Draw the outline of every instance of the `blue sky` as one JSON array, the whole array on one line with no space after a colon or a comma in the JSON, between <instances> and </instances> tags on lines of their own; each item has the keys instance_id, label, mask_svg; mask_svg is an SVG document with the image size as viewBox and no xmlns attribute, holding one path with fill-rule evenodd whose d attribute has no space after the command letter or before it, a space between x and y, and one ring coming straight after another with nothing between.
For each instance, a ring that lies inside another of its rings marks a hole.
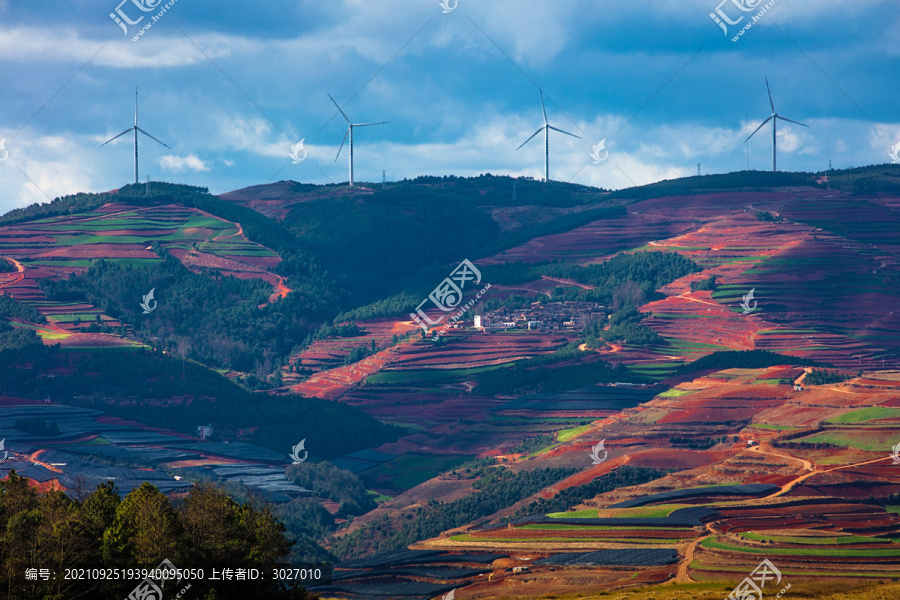
<instances>
[{"instance_id":1,"label":"blue sky","mask_svg":"<svg viewBox=\"0 0 900 600\"><path fill-rule=\"evenodd\" d=\"M130 39L166 2L158 0L126 0L120 10L132 20L145 16L126 36L110 16L121 0L0 1L0 135L9 154L0 164L0 212L65 194L114 189L133 180L131 136L101 148L100 144L132 124L134 87L141 87L141 127L171 146L170 150L141 138L141 177L210 187L213 194L283 179L315 183L347 181L346 155L333 161L346 127L326 95L331 92L354 121L390 121L389 125L356 130L356 179L379 182L384 169L390 181L425 174L543 176L542 137L517 152L516 148L542 124L538 87L544 88L551 123L584 138L551 135L551 178L614 189L689 174L726 172L747 168L771 168L771 130L766 128L745 146L744 139L770 112L763 78L769 77L778 112L811 126L779 125L779 167L785 170L824 170L831 158L836 168L890 162L889 149L900 140L900 9L890 0L779 0L735 43L730 38L771 0L628 0L459 0L454 11L444 14L438 0L220 1L179 0L135 42ZM725 35L710 16L718 7L733 20L746 16ZM611 155L595 166L590 149L603 138ZM308 158L293 165L288 153L302 137Z\"/></svg>"}]
</instances>

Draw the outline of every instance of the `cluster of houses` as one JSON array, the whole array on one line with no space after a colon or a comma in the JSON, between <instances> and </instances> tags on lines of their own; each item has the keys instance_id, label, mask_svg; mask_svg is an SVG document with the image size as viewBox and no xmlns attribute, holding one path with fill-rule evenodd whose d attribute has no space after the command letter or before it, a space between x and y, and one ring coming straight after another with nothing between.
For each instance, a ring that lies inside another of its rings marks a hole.
<instances>
[{"instance_id":1,"label":"cluster of houses","mask_svg":"<svg viewBox=\"0 0 900 600\"><path fill-rule=\"evenodd\" d=\"M479 330L488 331L515 329L524 329L538 331L582 331L593 321L606 318L605 306L592 302L569 301L564 302L532 303L529 308L509 309L501 309L474 316L474 327Z\"/></svg>"}]
</instances>

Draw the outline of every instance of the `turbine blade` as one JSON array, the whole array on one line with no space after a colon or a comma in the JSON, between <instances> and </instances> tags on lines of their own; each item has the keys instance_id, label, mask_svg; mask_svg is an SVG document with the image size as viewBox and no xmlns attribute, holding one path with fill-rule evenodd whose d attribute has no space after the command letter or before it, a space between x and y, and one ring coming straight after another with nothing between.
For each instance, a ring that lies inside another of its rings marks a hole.
<instances>
[{"instance_id":1,"label":"turbine blade","mask_svg":"<svg viewBox=\"0 0 900 600\"><path fill-rule=\"evenodd\" d=\"M547 114L543 97L542 89L539 89L541 98L542 110L543 111L544 123L549 124Z\"/></svg>"},{"instance_id":2,"label":"turbine blade","mask_svg":"<svg viewBox=\"0 0 900 600\"><path fill-rule=\"evenodd\" d=\"M369 123L355 124L352 126L357 127L361 127L377 125L389 124L389 122L378 122L376 123Z\"/></svg>"},{"instance_id":3,"label":"turbine blade","mask_svg":"<svg viewBox=\"0 0 900 600\"><path fill-rule=\"evenodd\" d=\"M779 115L776 115L776 118L785 121L800 125L805 127L809 127L809 126L799 122L789 119L783 117Z\"/></svg>"},{"instance_id":4,"label":"turbine blade","mask_svg":"<svg viewBox=\"0 0 900 600\"><path fill-rule=\"evenodd\" d=\"M745 140L745 144L751 138L765 125L771 120L773 119L773 116L770 116Z\"/></svg>"},{"instance_id":5,"label":"turbine blade","mask_svg":"<svg viewBox=\"0 0 900 600\"><path fill-rule=\"evenodd\" d=\"M549 128L554 130L555 131L574 137L578 139L582 139L581 137L570 133L555 127L551 125L548 125Z\"/></svg>"},{"instance_id":6,"label":"turbine blade","mask_svg":"<svg viewBox=\"0 0 900 600\"><path fill-rule=\"evenodd\" d=\"M340 155L348 136L349 136L350 131L349 127L347 131L345 134L338 152L336 156L335 161L337 161Z\"/></svg>"},{"instance_id":7,"label":"turbine blade","mask_svg":"<svg viewBox=\"0 0 900 600\"><path fill-rule=\"evenodd\" d=\"M107 141L102 144L101 143L101 147L105 145L127 133L131 132L135 127L131 127Z\"/></svg>"},{"instance_id":8,"label":"turbine blade","mask_svg":"<svg viewBox=\"0 0 900 600\"><path fill-rule=\"evenodd\" d=\"M767 90L770 102L771 109L773 114L775 113L775 109L774 104L771 93L768 81L766 76L766 82Z\"/></svg>"},{"instance_id":9,"label":"turbine blade","mask_svg":"<svg viewBox=\"0 0 900 600\"><path fill-rule=\"evenodd\" d=\"M545 127L541 127L530 137L521 145L517 148L517 152L520 149L530 141L541 132L544 128Z\"/></svg>"},{"instance_id":10,"label":"turbine blade","mask_svg":"<svg viewBox=\"0 0 900 600\"><path fill-rule=\"evenodd\" d=\"M167 148L171 149L171 147L164 143L159 140L145 131L139 127L136 127L136 129L145 135L156 141L161 144Z\"/></svg>"},{"instance_id":11,"label":"turbine blade","mask_svg":"<svg viewBox=\"0 0 900 600\"><path fill-rule=\"evenodd\" d=\"M330 94L328 94L329 97L334 104L345 119L350 125L351 121L338 104Z\"/></svg>"}]
</instances>

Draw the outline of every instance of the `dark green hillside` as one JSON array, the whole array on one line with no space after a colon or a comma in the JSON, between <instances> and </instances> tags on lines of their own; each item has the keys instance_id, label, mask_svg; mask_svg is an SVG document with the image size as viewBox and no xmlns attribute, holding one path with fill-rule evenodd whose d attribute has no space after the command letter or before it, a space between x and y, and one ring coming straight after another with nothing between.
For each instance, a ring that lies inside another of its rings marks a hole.
<instances>
[{"instance_id":1,"label":"dark green hillside","mask_svg":"<svg viewBox=\"0 0 900 600\"><path fill-rule=\"evenodd\" d=\"M849 193L900 193L900 165L890 164L827 172L828 178L827 187Z\"/></svg>"},{"instance_id":2,"label":"dark green hillside","mask_svg":"<svg viewBox=\"0 0 900 600\"><path fill-rule=\"evenodd\" d=\"M220 374L198 363L149 351L110 349L79 355L38 346L0 352L0 389L6 395L29 398L51 397L60 402L101 410L109 415L193 435L197 424L209 422L228 439L234 439L239 430L253 430L248 442L285 454L301 438L305 437L313 460L329 459L398 439L403 431L395 426L382 424L358 408L339 403L294 396L274 396L252 393ZM53 378L44 376L49 370L62 368ZM170 403L172 398L183 399L183 403Z\"/></svg>"},{"instance_id":3,"label":"dark green hillside","mask_svg":"<svg viewBox=\"0 0 900 600\"><path fill-rule=\"evenodd\" d=\"M608 196L612 200L617 199L634 201L669 196L679 196L721 192L752 191L791 186L817 186L816 175L807 173L774 172L768 171L742 171L733 173L688 177L672 180L665 180L652 184L614 191Z\"/></svg>"},{"instance_id":4,"label":"dark green hillside","mask_svg":"<svg viewBox=\"0 0 900 600\"><path fill-rule=\"evenodd\" d=\"M149 345L172 350L210 365L253 373L261 380L278 371L285 357L324 321L333 315L328 299L339 295L327 288L327 280L317 287L301 288L279 302L265 305L272 290L270 285L262 281L222 277L212 278L191 272L163 249L155 245L156 252L165 260L149 267L131 267L100 260L84 273L62 281L44 280L41 287L50 299L60 301L86 301L99 307L106 313L135 327L135 334ZM137 301L148 289L154 289L159 308L149 315L144 315Z\"/></svg>"},{"instance_id":5,"label":"dark green hillside","mask_svg":"<svg viewBox=\"0 0 900 600\"><path fill-rule=\"evenodd\" d=\"M11 324L10 319L15 318L28 321L42 323L47 320L31 307L16 301L8 296L0 295L0 364L4 364L4 357L9 356L9 352L29 349L36 354L43 354L45 351L40 340L33 329L16 327ZM0 376L1 383L4 376ZM10 375L10 371L6 370Z\"/></svg>"},{"instance_id":6,"label":"dark green hillside","mask_svg":"<svg viewBox=\"0 0 900 600\"><path fill-rule=\"evenodd\" d=\"M544 274L559 278L571 279L594 287L594 290L567 291L560 299L594 301L612 305L616 309L625 304L640 306L645 302L664 297L655 291L679 278L703 270L693 261L674 252L643 251L634 253L620 253L608 261L583 267L565 264L542 267L540 271Z\"/></svg>"},{"instance_id":7,"label":"dark green hillside","mask_svg":"<svg viewBox=\"0 0 900 600\"><path fill-rule=\"evenodd\" d=\"M679 375L693 374L705 370L720 370L732 368L761 368L779 365L799 365L820 367L829 366L807 358L794 357L763 350L748 350L746 351L718 351L678 368L676 372Z\"/></svg>"},{"instance_id":8,"label":"dark green hillside","mask_svg":"<svg viewBox=\"0 0 900 600\"><path fill-rule=\"evenodd\" d=\"M439 191L423 194L411 189L404 188L377 193L373 196L343 197L309 201L294 206L283 223L306 245L315 249L319 261L331 271L349 275L349 283L359 304L365 304L403 289L405 280L419 286L431 284L447 276L425 272L432 267L460 262L469 257L474 259L478 249L497 237L500 230L489 214L454 194Z\"/></svg>"},{"instance_id":9,"label":"dark green hillside","mask_svg":"<svg viewBox=\"0 0 900 600\"><path fill-rule=\"evenodd\" d=\"M16 318L34 323L46 323L46 318L33 308L15 300L11 296L0 295L0 319Z\"/></svg>"},{"instance_id":10,"label":"dark green hillside","mask_svg":"<svg viewBox=\"0 0 900 600\"><path fill-rule=\"evenodd\" d=\"M527 242L534 237L567 231L593 221L625 215L622 207L606 208L605 192L582 186L552 182L548 184L525 179L516 182L516 196L513 200L513 178L484 175L475 178L425 177L390 184L387 189L347 196L314 197L293 206L282 223L316 256L316 260L330 270L352 275L346 284L361 306L401 291L417 292L446 276L446 265L454 265L466 258L473 260ZM492 207L524 207L503 228L492 216ZM294 184L298 194L309 187Z\"/></svg>"},{"instance_id":11,"label":"dark green hillside","mask_svg":"<svg viewBox=\"0 0 900 600\"><path fill-rule=\"evenodd\" d=\"M553 181L548 182L538 181L529 177L516 178L484 174L479 176L467 178L452 176L421 176L414 179L387 184L388 191L396 189L418 189L423 191L429 189L433 192L456 196L461 200L479 206L527 206L531 205L564 208L568 208L599 203L608 192L602 189L579 185Z\"/></svg>"}]
</instances>

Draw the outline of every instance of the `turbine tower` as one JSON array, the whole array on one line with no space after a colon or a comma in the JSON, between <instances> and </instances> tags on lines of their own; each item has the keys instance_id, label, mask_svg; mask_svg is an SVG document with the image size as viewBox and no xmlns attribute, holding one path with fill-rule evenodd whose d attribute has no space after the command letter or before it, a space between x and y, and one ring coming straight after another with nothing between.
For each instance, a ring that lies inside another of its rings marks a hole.
<instances>
[{"instance_id":1,"label":"turbine tower","mask_svg":"<svg viewBox=\"0 0 900 600\"><path fill-rule=\"evenodd\" d=\"M354 128L377 125L388 124L388 122L368 123L362 123L354 124L344 112L331 95L328 94L331 100L348 123L348 129L345 135L336 157L335 161L337 161L343 148L344 144L349 136L349 185L351 188L354 184L354 156L353 133Z\"/></svg>"},{"instance_id":2,"label":"turbine tower","mask_svg":"<svg viewBox=\"0 0 900 600\"><path fill-rule=\"evenodd\" d=\"M145 131L138 126L138 91L136 87L135 102L135 119L134 126L127 129L113 138L101 145L101 147L109 143L131 131L135 132L134 133L134 183L139 184L138 151L138 132L142 133L148 137L161 144L167 148L172 149L170 147Z\"/></svg>"},{"instance_id":3,"label":"turbine tower","mask_svg":"<svg viewBox=\"0 0 900 600\"><path fill-rule=\"evenodd\" d=\"M808 127L808 125L780 116L776 111L767 79L766 77L766 84L772 112L771 116L766 119L745 141L746 144L763 126L771 120L773 128L773 172L777 172L777 123L778 119L800 125L804 127Z\"/></svg>"},{"instance_id":4,"label":"turbine tower","mask_svg":"<svg viewBox=\"0 0 900 600\"><path fill-rule=\"evenodd\" d=\"M543 130L545 135L545 181L549 181L549 130L553 130L579 139L583 139L581 137L559 129L549 124L546 110L544 102L542 90L539 90L540 92L543 115L544 125L541 127L518 148L517 151L529 142Z\"/></svg>"}]
</instances>

